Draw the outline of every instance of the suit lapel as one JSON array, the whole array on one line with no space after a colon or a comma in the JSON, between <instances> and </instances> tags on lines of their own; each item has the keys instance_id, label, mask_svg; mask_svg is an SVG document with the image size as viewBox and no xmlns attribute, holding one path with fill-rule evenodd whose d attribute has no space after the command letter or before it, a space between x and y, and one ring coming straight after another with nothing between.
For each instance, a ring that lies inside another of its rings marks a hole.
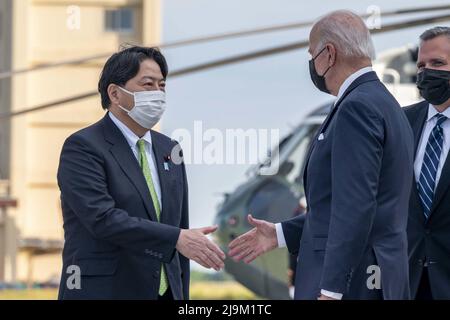
<instances>
[{"instance_id":1,"label":"suit lapel","mask_svg":"<svg viewBox=\"0 0 450 320\"><path fill-rule=\"evenodd\" d=\"M160 139L159 135L152 131L151 130L152 140L152 146L155 157L156 165L158 173L160 183L162 208L161 217L161 222L169 225L170 215L164 213L170 212L169 207L170 204L168 196L171 194L170 187L171 176L170 169L170 161L168 161L168 157L170 156L171 152L170 148ZM168 162L169 168L168 172L164 167L164 162Z\"/></svg>"},{"instance_id":2,"label":"suit lapel","mask_svg":"<svg viewBox=\"0 0 450 320\"><path fill-rule=\"evenodd\" d=\"M332 116L335 112L336 108L332 106L332 108L329 112L326 118L314 136L313 139L310 144L306 158L303 175L304 187L306 193L307 183L307 169L309 162L310 157L314 148L320 133L322 133L325 126L329 121Z\"/></svg>"},{"instance_id":3,"label":"suit lapel","mask_svg":"<svg viewBox=\"0 0 450 320\"><path fill-rule=\"evenodd\" d=\"M306 158L303 176L305 195L307 191L307 170L312 152L317 142L317 140L321 133L324 133L329 125L335 114L336 114L339 107L342 102L349 93L363 83L371 81L375 81L379 79L378 78L375 72L371 71L362 75L353 81L347 89L342 96L335 104L332 108L327 117L316 134L311 144Z\"/></svg>"},{"instance_id":4,"label":"suit lapel","mask_svg":"<svg viewBox=\"0 0 450 320\"><path fill-rule=\"evenodd\" d=\"M108 113L104 119L104 129L105 139L112 144L110 151L125 174L136 188L143 201L148 214L151 220L157 221L156 213L152 202L150 192L139 164L125 138L109 117Z\"/></svg>"},{"instance_id":5,"label":"suit lapel","mask_svg":"<svg viewBox=\"0 0 450 320\"><path fill-rule=\"evenodd\" d=\"M436 211L437 207L442 200L447 190L450 185L450 156L449 158L450 151L447 155L438 183L433 201L432 207L430 211L430 215L432 215L434 211Z\"/></svg>"},{"instance_id":6,"label":"suit lapel","mask_svg":"<svg viewBox=\"0 0 450 320\"><path fill-rule=\"evenodd\" d=\"M410 121L414 136L414 143L415 148L414 155L416 155L418 149L421 136L425 123L428 111L428 107L422 106L418 108L416 113ZM414 202L417 206L420 219L423 223L427 223L425 217L423 213L423 206L419 196L415 174L413 174L413 180L411 193L414 198ZM428 103L424 102L427 106L428 106Z\"/></svg>"},{"instance_id":7,"label":"suit lapel","mask_svg":"<svg viewBox=\"0 0 450 320\"><path fill-rule=\"evenodd\" d=\"M424 106L419 108L418 109L416 116L415 115L414 120L411 124L412 130L413 128L415 143L415 155L417 152L421 136L426 120L428 112L428 103L424 101Z\"/></svg>"}]
</instances>

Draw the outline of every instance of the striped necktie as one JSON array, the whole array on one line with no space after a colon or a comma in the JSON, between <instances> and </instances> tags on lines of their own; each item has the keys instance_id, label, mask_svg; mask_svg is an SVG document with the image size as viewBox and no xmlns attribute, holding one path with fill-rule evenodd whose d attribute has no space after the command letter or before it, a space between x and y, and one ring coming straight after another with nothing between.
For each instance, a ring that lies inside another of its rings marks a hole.
<instances>
[{"instance_id":1,"label":"striped necktie","mask_svg":"<svg viewBox=\"0 0 450 320\"><path fill-rule=\"evenodd\" d=\"M437 123L430 134L426 147L421 170L418 186L419 195L424 211L425 218L428 219L430 215L431 208L433 203L434 194L436 185L436 175L439 164L443 143L443 134L442 125L448 118L440 113L435 116L437 119Z\"/></svg>"},{"instance_id":2,"label":"striped necktie","mask_svg":"<svg viewBox=\"0 0 450 320\"><path fill-rule=\"evenodd\" d=\"M138 148L139 152L139 163L141 167L150 192L150 193L155 210L158 221L160 221L161 211L159 201L154 186L153 181L146 154L145 147L145 141L141 139L137 143ZM160 280L159 295L162 297L168 288L168 280L163 265L161 265L161 275Z\"/></svg>"}]
</instances>

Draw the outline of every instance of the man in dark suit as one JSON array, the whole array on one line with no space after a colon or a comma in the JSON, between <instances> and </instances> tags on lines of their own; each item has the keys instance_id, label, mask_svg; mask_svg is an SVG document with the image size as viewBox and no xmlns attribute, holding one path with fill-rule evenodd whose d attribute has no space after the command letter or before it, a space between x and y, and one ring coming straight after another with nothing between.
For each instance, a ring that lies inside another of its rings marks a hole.
<instances>
[{"instance_id":1,"label":"man in dark suit","mask_svg":"<svg viewBox=\"0 0 450 320\"><path fill-rule=\"evenodd\" d=\"M411 297L418 299L450 299L450 159L448 155L450 146L450 84L450 27L436 27L424 32L421 36L417 65L418 69L417 85L425 100L404 109L414 131L416 152L414 170L415 174L410 201L410 211L407 231L408 235Z\"/></svg>"},{"instance_id":2,"label":"man in dark suit","mask_svg":"<svg viewBox=\"0 0 450 320\"><path fill-rule=\"evenodd\" d=\"M170 300L189 299L189 283L190 277L189 258L206 267L218 270L223 267L224 253L205 236L215 231L216 227L189 230L188 203L188 189L185 168L174 150L179 150L178 144L167 137L150 129L160 120L165 108L165 81L168 71L166 60L156 48L131 47L114 54L105 64L99 84L103 108L109 110L102 120L70 136L63 145L58 173L64 223L65 241L63 253L63 267L59 295L59 299L149 299Z\"/></svg>"},{"instance_id":3,"label":"man in dark suit","mask_svg":"<svg viewBox=\"0 0 450 320\"><path fill-rule=\"evenodd\" d=\"M291 253L299 252L295 289L295 299L409 299L407 241L406 230L413 163L413 135L406 117L398 104L371 69L371 59L375 55L369 32L360 17L348 11L336 11L322 18L314 25L310 34L310 68L312 81L320 90L337 96L337 101L316 136L307 156L304 178L305 191L308 207L307 214L276 225L249 217L249 222L256 227L231 243L229 254L238 260L251 261L261 254L277 247L286 245Z\"/></svg>"}]
</instances>

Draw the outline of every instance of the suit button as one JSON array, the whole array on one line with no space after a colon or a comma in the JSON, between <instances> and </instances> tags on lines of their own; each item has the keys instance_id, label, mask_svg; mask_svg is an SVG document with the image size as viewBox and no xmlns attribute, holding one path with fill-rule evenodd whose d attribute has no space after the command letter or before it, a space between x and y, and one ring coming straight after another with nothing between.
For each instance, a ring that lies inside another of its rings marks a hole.
<instances>
[{"instance_id":1,"label":"suit button","mask_svg":"<svg viewBox=\"0 0 450 320\"><path fill-rule=\"evenodd\" d=\"M431 230L430 229L426 229L425 232L427 235L431 234Z\"/></svg>"},{"instance_id":2,"label":"suit button","mask_svg":"<svg viewBox=\"0 0 450 320\"><path fill-rule=\"evenodd\" d=\"M159 271L155 271L153 275L153 276L155 279L159 279L160 275L160 272Z\"/></svg>"}]
</instances>

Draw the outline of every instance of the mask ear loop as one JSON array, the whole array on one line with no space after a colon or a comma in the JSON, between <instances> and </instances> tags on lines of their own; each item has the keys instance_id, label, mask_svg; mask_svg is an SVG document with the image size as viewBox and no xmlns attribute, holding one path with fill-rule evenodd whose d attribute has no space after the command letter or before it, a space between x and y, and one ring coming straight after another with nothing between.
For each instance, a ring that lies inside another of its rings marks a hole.
<instances>
[{"instance_id":1,"label":"mask ear loop","mask_svg":"<svg viewBox=\"0 0 450 320\"><path fill-rule=\"evenodd\" d=\"M117 87L119 88L126 93L131 95L134 96L134 93L130 91L129 91L126 89L120 86Z\"/></svg>"},{"instance_id":2,"label":"mask ear loop","mask_svg":"<svg viewBox=\"0 0 450 320\"><path fill-rule=\"evenodd\" d=\"M324 77L328 72L331 68L331 66L329 66L325 72L321 77Z\"/></svg>"},{"instance_id":3,"label":"mask ear loop","mask_svg":"<svg viewBox=\"0 0 450 320\"><path fill-rule=\"evenodd\" d=\"M325 49L329 49L328 48L326 45L314 58L312 58L314 64L315 62L315 61ZM320 76L320 77L324 77L328 72L331 68L333 66L329 66L325 72L321 75Z\"/></svg>"},{"instance_id":4,"label":"mask ear loop","mask_svg":"<svg viewBox=\"0 0 450 320\"><path fill-rule=\"evenodd\" d=\"M133 93L122 87L118 85L116 86L124 92L133 96L134 97L135 97L134 93ZM128 114L133 110L134 106L129 110L125 108L119 104L118 103L118 107Z\"/></svg>"},{"instance_id":5,"label":"mask ear loop","mask_svg":"<svg viewBox=\"0 0 450 320\"><path fill-rule=\"evenodd\" d=\"M314 61L316 60L319 55L320 57L320 55L327 47L326 45L316 56L311 59Z\"/></svg>"}]
</instances>

